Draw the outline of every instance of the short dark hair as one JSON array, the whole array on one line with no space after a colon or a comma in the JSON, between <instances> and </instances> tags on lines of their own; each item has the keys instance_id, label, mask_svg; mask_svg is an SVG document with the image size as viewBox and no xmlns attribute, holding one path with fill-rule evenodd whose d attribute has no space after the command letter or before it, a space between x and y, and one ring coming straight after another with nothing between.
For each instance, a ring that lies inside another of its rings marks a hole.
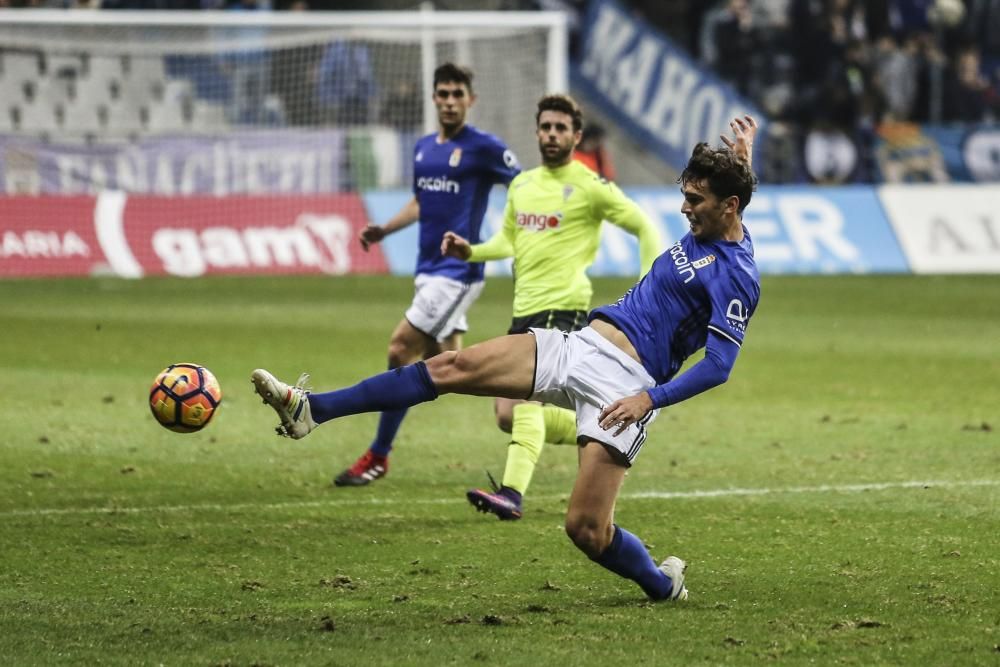
<instances>
[{"instance_id":1,"label":"short dark hair","mask_svg":"<svg viewBox=\"0 0 1000 667\"><path fill-rule=\"evenodd\" d=\"M543 111L552 111L564 113L572 117L572 123L574 132L581 131L583 124L583 116L582 111L576 101L568 95L562 94L553 94L542 97L537 104L536 121L536 127Z\"/></svg>"},{"instance_id":2,"label":"short dark hair","mask_svg":"<svg viewBox=\"0 0 1000 667\"><path fill-rule=\"evenodd\" d=\"M473 72L468 68L459 66L451 62L446 62L436 68L434 72L433 85L435 90L440 83L451 83L464 84L471 94L473 89L472 86Z\"/></svg>"},{"instance_id":3,"label":"short dark hair","mask_svg":"<svg viewBox=\"0 0 1000 667\"><path fill-rule=\"evenodd\" d=\"M705 142L696 145L688 163L678 179L679 184L705 180L709 191L721 200L735 195L739 202L738 211L741 215L749 203L757 181L749 165L727 148L713 149Z\"/></svg>"}]
</instances>

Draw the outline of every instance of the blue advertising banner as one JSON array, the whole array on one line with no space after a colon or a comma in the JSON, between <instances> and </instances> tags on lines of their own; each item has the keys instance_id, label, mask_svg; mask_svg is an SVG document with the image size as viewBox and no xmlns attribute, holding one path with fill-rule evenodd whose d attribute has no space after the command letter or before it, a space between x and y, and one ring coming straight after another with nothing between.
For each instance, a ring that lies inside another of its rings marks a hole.
<instances>
[{"instance_id":1,"label":"blue advertising banner","mask_svg":"<svg viewBox=\"0 0 1000 667\"><path fill-rule=\"evenodd\" d=\"M337 131L282 131L233 132L224 136L178 136L148 137L125 143L44 142L38 139L0 135L0 194L52 194L57 195L96 194L104 190L121 190L131 194L149 194L165 196L207 195L211 196L283 194L330 194L344 191L344 133Z\"/></svg>"},{"instance_id":2,"label":"blue advertising banner","mask_svg":"<svg viewBox=\"0 0 1000 667\"><path fill-rule=\"evenodd\" d=\"M763 127L764 116L753 104L739 96L732 88L671 43L668 38L649 28L612 0L593 0L588 7L583 26L583 52L579 62L572 65L573 84L584 90L592 99L602 102L602 110L673 167L682 170L695 143L703 141L717 144L721 134L729 134L728 122L734 117L752 113Z\"/></svg>"},{"instance_id":3,"label":"blue advertising banner","mask_svg":"<svg viewBox=\"0 0 1000 667\"><path fill-rule=\"evenodd\" d=\"M889 223L875 188L864 186L825 188L802 186L765 186L756 191L743 219L754 239L757 263L763 274L805 273L888 273L909 272L909 264ZM625 192L639 204L659 229L665 248L687 232L687 221L680 211L682 198L678 190L671 188L624 188ZM631 236L614 226L605 224L602 242L590 275L636 276L639 264L637 244ZM415 225L385 239L384 249L391 273L405 275L414 271L417 243ZM364 198L370 220L382 225L412 196L407 190L366 194ZM498 188L493 191L483 230L485 239L501 227L505 190ZM509 274L510 262L490 262L487 274L498 275Z\"/></svg>"},{"instance_id":4,"label":"blue advertising banner","mask_svg":"<svg viewBox=\"0 0 1000 667\"><path fill-rule=\"evenodd\" d=\"M802 273L806 274L831 273L909 272L909 266L884 212L875 188L864 186L825 188L802 186L762 186L754 195L744 214L744 222L753 237L758 268L766 274ZM680 213L682 198L678 191L658 188L625 188L626 193L638 202L651 218L660 225L666 239L671 243L688 231L687 219Z\"/></svg>"}]
</instances>

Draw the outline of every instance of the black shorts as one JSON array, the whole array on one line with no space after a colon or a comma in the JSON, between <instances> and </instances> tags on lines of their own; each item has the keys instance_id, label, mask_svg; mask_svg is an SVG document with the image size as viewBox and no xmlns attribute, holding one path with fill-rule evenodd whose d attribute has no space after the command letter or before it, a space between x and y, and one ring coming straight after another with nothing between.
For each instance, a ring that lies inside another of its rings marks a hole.
<instances>
[{"instance_id":1,"label":"black shorts","mask_svg":"<svg viewBox=\"0 0 1000 667\"><path fill-rule=\"evenodd\" d=\"M527 333L530 328L556 329L566 332L579 331L587 325L587 311L579 310L547 310L525 316L513 318L507 334L518 334Z\"/></svg>"}]
</instances>

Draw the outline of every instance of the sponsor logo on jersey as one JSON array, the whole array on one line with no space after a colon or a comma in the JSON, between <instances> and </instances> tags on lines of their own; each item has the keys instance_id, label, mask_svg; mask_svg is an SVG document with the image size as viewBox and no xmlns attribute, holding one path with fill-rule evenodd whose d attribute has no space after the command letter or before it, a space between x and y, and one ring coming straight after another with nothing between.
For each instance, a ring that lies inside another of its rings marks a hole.
<instances>
[{"instance_id":1,"label":"sponsor logo on jersey","mask_svg":"<svg viewBox=\"0 0 1000 667\"><path fill-rule=\"evenodd\" d=\"M455 148L450 155L448 163L450 167L454 168L459 166L462 156L462 148Z\"/></svg>"},{"instance_id":2,"label":"sponsor logo on jersey","mask_svg":"<svg viewBox=\"0 0 1000 667\"><path fill-rule=\"evenodd\" d=\"M694 279L695 275L695 270L692 266L684 250L679 241L669 248L669 253L675 268L685 284Z\"/></svg>"},{"instance_id":3,"label":"sponsor logo on jersey","mask_svg":"<svg viewBox=\"0 0 1000 667\"><path fill-rule=\"evenodd\" d=\"M555 229L559 227L563 216L563 212L551 213L527 213L519 212L516 217L516 222L519 227L529 231L544 231L550 229Z\"/></svg>"},{"instance_id":4,"label":"sponsor logo on jersey","mask_svg":"<svg viewBox=\"0 0 1000 667\"><path fill-rule=\"evenodd\" d=\"M696 269L700 269L705 267L709 265L714 262L716 258L714 254L710 254L710 255L692 262L692 266Z\"/></svg>"},{"instance_id":5,"label":"sponsor logo on jersey","mask_svg":"<svg viewBox=\"0 0 1000 667\"><path fill-rule=\"evenodd\" d=\"M565 203L573 193L574 189L572 185L565 185L562 192L564 201Z\"/></svg>"},{"instance_id":6,"label":"sponsor logo on jersey","mask_svg":"<svg viewBox=\"0 0 1000 667\"><path fill-rule=\"evenodd\" d=\"M735 298L729 302L726 315L729 326L734 330L741 333L745 333L747 321L749 317L746 307L739 299Z\"/></svg>"},{"instance_id":7,"label":"sponsor logo on jersey","mask_svg":"<svg viewBox=\"0 0 1000 667\"><path fill-rule=\"evenodd\" d=\"M460 186L458 182L447 178L445 175L440 177L419 177L416 184L418 189L430 192L445 192L453 194L459 194L460 190Z\"/></svg>"}]
</instances>

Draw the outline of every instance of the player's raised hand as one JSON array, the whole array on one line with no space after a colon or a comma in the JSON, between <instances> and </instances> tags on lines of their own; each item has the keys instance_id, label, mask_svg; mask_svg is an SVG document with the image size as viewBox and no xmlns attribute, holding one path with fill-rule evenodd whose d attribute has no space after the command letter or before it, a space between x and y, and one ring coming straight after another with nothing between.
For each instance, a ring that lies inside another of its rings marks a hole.
<instances>
[{"instance_id":1,"label":"player's raised hand","mask_svg":"<svg viewBox=\"0 0 1000 667\"><path fill-rule=\"evenodd\" d=\"M385 238L386 232L384 228L378 225L373 224L369 224L359 232L358 239L364 251L367 252L371 245L379 242Z\"/></svg>"},{"instance_id":2,"label":"player's raised hand","mask_svg":"<svg viewBox=\"0 0 1000 667\"><path fill-rule=\"evenodd\" d=\"M447 231L443 236L441 246L441 254L445 256L454 257L466 261L471 255L471 245L466 239L451 231Z\"/></svg>"},{"instance_id":3,"label":"player's raised hand","mask_svg":"<svg viewBox=\"0 0 1000 667\"><path fill-rule=\"evenodd\" d=\"M628 426L642 419L653 407L652 400L647 392L642 392L636 395L617 400L604 408L598 418L600 427L606 431L615 427L613 435L617 436L624 432Z\"/></svg>"},{"instance_id":4,"label":"player's raised hand","mask_svg":"<svg viewBox=\"0 0 1000 667\"><path fill-rule=\"evenodd\" d=\"M730 122L730 127L733 133L732 139L725 135L721 135L722 142L738 156L749 164L752 164L752 151L753 143L758 127L757 123L751 115L746 115L742 118L737 117Z\"/></svg>"}]
</instances>

